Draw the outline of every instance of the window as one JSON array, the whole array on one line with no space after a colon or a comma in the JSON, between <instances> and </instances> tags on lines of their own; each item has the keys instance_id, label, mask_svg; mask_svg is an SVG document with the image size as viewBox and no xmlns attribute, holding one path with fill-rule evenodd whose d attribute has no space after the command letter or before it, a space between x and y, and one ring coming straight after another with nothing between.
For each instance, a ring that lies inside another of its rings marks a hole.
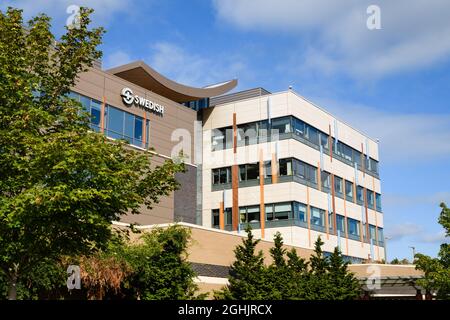
<instances>
[{"instance_id":1,"label":"window","mask_svg":"<svg viewBox=\"0 0 450 320\"><path fill-rule=\"evenodd\" d=\"M307 174L307 180L312 183L317 184L317 168L314 167L310 165L308 165L306 166Z\"/></svg>"},{"instance_id":2,"label":"window","mask_svg":"<svg viewBox=\"0 0 450 320\"><path fill-rule=\"evenodd\" d=\"M292 175L292 159L280 159L279 162L279 172L280 176L288 176Z\"/></svg>"},{"instance_id":3,"label":"window","mask_svg":"<svg viewBox=\"0 0 450 320\"><path fill-rule=\"evenodd\" d=\"M212 170L213 180L213 185L224 184L231 183L231 167L226 167L224 168L220 168L214 169Z\"/></svg>"},{"instance_id":4,"label":"window","mask_svg":"<svg viewBox=\"0 0 450 320\"><path fill-rule=\"evenodd\" d=\"M361 152L357 151L358 150L353 150L353 162L357 164L359 167L361 163Z\"/></svg>"},{"instance_id":5,"label":"window","mask_svg":"<svg viewBox=\"0 0 450 320\"><path fill-rule=\"evenodd\" d=\"M247 207L247 218L246 222L259 222L260 220L260 207L258 206L251 206Z\"/></svg>"},{"instance_id":6,"label":"window","mask_svg":"<svg viewBox=\"0 0 450 320\"><path fill-rule=\"evenodd\" d=\"M294 202L294 219L297 219L302 222L307 223L307 211L306 213L307 208L305 204Z\"/></svg>"},{"instance_id":7,"label":"window","mask_svg":"<svg viewBox=\"0 0 450 320\"><path fill-rule=\"evenodd\" d=\"M353 201L353 183L349 181L345 180L345 186L346 200L351 201Z\"/></svg>"},{"instance_id":8,"label":"window","mask_svg":"<svg viewBox=\"0 0 450 320\"><path fill-rule=\"evenodd\" d=\"M294 160L294 174L299 177L306 180L307 175L306 170L306 164L300 161L296 160Z\"/></svg>"},{"instance_id":9,"label":"window","mask_svg":"<svg viewBox=\"0 0 450 320\"><path fill-rule=\"evenodd\" d=\"M246 222L246 209L245 207L241 207L240 209L239 207L240 223L242 223Z\"/></svg>"},{"instance_id":10,"label":"window","mask_svg":"<svg viewBox=\"0 0 450 320\"><path fill-rule=\"evenodd\" d=\"M91 106L90 110L91 120L91 127L93 130L100 131L101 113L101 104L100 102L95 100L91 100Z\"/></svg>"},{"instance_id":11,"label":"window","mask_svg":"<svg viewBox=\"0 0 450 320\"><path fill-rule=\"evenodd\" d=\"M240 176L240 181L254 180L259 179L259 163L254 163L252 164L247 164L241 165L239 166Z\"/></svg>"},{"instance_id":12,"label":"window","mask_svg":"<svg viewBox=\"0 0 450 320\"><path fill-rule=\"evenodd\" d=\"M107 133L109 137L116 139L121 139L123 134L124 116L124 112L116 108L109 106L108 107L108 128Z\"/></svg>"},{"instance_id":13,"label":"window","mask_svg":"<svg viewBox=\"0 0 450 320\"><path fill-rule=\"evenodd\" d=\"M321 226L323 227L324 225L324 210L319 209L314 207L311 207L311 223L312 225Z\"/></svg>"},{"instance_id":14,"label":"window","mask_svg":"<svg viewBox=\"0 0 450 320\"><path fill-rule=\"evenodd\" d=\"M324 188L326 190L330 190L331 182L329 181L331 181L330 177L330 173L326 172L327 171L322 171L321 174L321 180L322 188Z\"/></svg>"},{"instance_id":15,"label":"window","mask_svg":"<svg viewBox=\"0 0 450 320\"><path fill-rule=\"evenodd\" d=\"M143 145L143 118L108 105L107 108L107 119L106 136L116 139L122 139L133 145L141 147L147 147ZM149 121L147 119L146 126L146 132L147 140L146 144L148 144Z\"/></svg>"},{"instance_id":16,"label":"window","mask_svg":"<svg viewBox=\"0 0 450 320\"><path fill-rule=\"evenodd\" d=\"M274 205L274 209L275 219L280 220L285 219L289 219L292 212L292 207L290 202L285 202L287 203L278 203Z\"/></svg>"},{"instance_id":17,"label":"window","mask_svg":"<svg viewBox=\"0 0 450 320\"><path fill-rule=\"evenodd\" d=\"M375 159L370 158L370 163L371 171L377 174L379 173L378 168L378 161L374 160Z\"/></svg>"},{"instance_id":18,"label":"window","mask_svg":"<svg viewBox=\"0 0 450 320\"><path fill-rule=\"evenodd\" d=\"M336 216L337 224L337 231L338 229L341 233L341 237L343 235L345 235L345 217L340 215L338 215Z\"/></svg>"},{"instance_id":19,"label":"window","mask_svg":"<svg viewBox=\"0 0 450 320\"><path fill-rule=\"evenodd\" d=\"M257 143L257 122L252 122L254 123L250 123L238 126L237 131L237 145L240 146L246 146Z\"/></svg>"},{"instance_id":20,"label":"window","mask_svg":"<svg viewBox=\"0 0 450 320\"><path fill-rule=\"evenodd\" d=\"M282 117L284 118L272 119L272 130L278 130L278 134L281 135L283 134L292 132L291 127L291 118L289 117Z\"/></svg>"},{"instance_id":21,"label":"window","mask_svg":"<svg viewBox=\"0 0 450 320\"><path fill-rule=\"evenodd\" d=\"M342 195L343 191L343 189L342 185L343 181L342 178L335 176L334 177L334 184L335 192L341 195Z\"/></svg>"},{"instance_id":22,"label":"window","mask_svg":"<svg viewBox=\"0 0 450 320\"><path fill-rule=\"evenodd\" d=\"M353 149L350 147L344 144L342 144L342 155L344 158L345 159L349 161L352 161L352 157Z\"/></svg>"},{"instance_id":23,"label":"window","mask_svg":"<svg viewBox=\"0 0 450 320\"><path fill-rule=\"evenodd\" d=\"M225 149L226 135L226 129L213 129L212 132L212 151L221 150Z\"/></svg>"},{"instance_id":24,"label":"window","mask_svg":"<svg viewBox=\"0 0 450 320\"><path fill-rule=\"evenodd\" d=\"M263 120L263 121L258 122L258 135L259 143L269 142L267 141L269 141L268 136L269 138L268 127L268 122L267 120Z\"/></svg>"},{"instance_id":25,"label":"window","mask_svg":"<svg viewBox=\"0 0 450 320\"><path fill-rule=\"evenodd\" d=\"M370 239L375 240L376 240L376 227L373 225L369 225L369 227Z\"/></svg>"},{"instance_id":26,"label":"window","mask_svg":"<svg viewBox=\"0 0 450 320\"><path fill-rule=\"evenodd\" d=\"M267 204L266 206L265 204L265 209L266 219L267 221L271 221L274 220L273 209L273 204Z\"/></svg>"},{"instance_id":27,"label":"window","mask_svg":"<svg viewBox=\"0 0 450 320\"><path fill-rule=\"evenodd\" d=\"M272 170L271 161L269 160L270 161L265 161L264 164L264 178L267 178L272 176Z\"/></svg>"},{"instance_id":28,"label":"window","mask_svg":"<svg viewBox=\"0 0 450 320\"><path fill-rule=\"evenodd\" d=\"M348 234L350 235L359 236L360 234L360 228L359 223L357 220L350 218L347 219L348 229Z\"/></svg>"},{"instance_id":29,"label":"window","mask_svg":"<svg viewBox=\"0 0 450 320\"><path fill-rule=\"evenodd\" d=\"M357 186L357 202L359 205L363 205L364 203L364 196L363 192L364 188L360 186Z\"/></svg>"},{"instance_id":30,"label":"window","mask_svg":"<svg viewBox=\"0 0 450 320\"><path fill-rule=\"evenodd\" d=\"M384 242L384 239L383 228L378 227L378 239L380 242Z\"/></svg>"},{"instance_id":31,"label":"window","mask_svg":"<svg viewBox=\"0 0 450 320\"><path fill-rule=\"evenodd\" d=\"M293 121L294 131L293 131L296 135L301 136L303 137L305 134L305 123L302 121L296 118L293 118Z\"/></svg>"},{"instance_id":32,"label":"window","mask_svg":"<svg viewBox=\"0 0 450 320\"><path fill-rule=\"evenodd\" d=\"M318 130L311 126L307 125L307 137L309 141L316 145L319 145L319 134Z\"/></svg>"},{"instance_id":33,"label":"window","mask_svg":"<svg viewBox=\"0 0 450 320\"><path fill-rule=\"evenodd\" d=\"M382 208L381 203L381 194L376 193L376 210L381 212Z\"/></svg>"},{"instance_id":34,"label":"window","mask_svg":"<svg viewBox=\"0 0 450 320\"><path fill-rule=\"evenodd\" d=\"M214 228L219 228L220 226L220 216L219 218L220 210L218 209L213 209L212 212L212 224ZM231 225L232 223L232 209L230 208L225 208L224 213L224 224L227 225Z\"/></svg>"},{"instance_id":35,"label":"window","mask_svg":"<svg viewBox=\"0 0 450 320\"><path fill-rule=\"evenodd\" d=\"M212 223L213 227L219 227L220 223L219 216L219 209L213 209L212 212Z\"/></svg>"},{"instance_id":36,"label":"window","mask_svg":"<svg viewBox=\"0 0 450 320\"><path fill-rule=\"evenodd\" d=\"M327 150L329 149L329 139L328 135L325 135L327 134L321 132L320 135L320 142L323 148Z\"/></svg>"},{"instance_id":37,"label":"window","mask_svg":"<svg viewBox=\"0 0 450 320\"><path fill-rule=\"evenodd\" d=\"M368 207L372 209L374 209L374 195L373 191L367 189L366 191L367 193Z\"/></svg>"}]
</instances>

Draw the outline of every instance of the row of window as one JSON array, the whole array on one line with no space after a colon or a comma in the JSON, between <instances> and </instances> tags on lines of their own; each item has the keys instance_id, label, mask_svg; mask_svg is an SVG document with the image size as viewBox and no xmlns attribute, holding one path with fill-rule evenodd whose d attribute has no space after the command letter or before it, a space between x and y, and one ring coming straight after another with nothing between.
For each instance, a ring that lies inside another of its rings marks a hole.
<instances>
[{"instance_id":1,"label":"row of window","mask_svg":"<svg viewBox=\"0 0 450 320\"><path fill-rule=\"evenodd\" d=\"M294 158L279 159L279 176L292 176L309 185L317 189L318 187L317 167L316 167ZM356 185L356 203L363 206L367 197L367 206L371 209L381 212L381 194L375 193L369 189L365 190L362 186ZM334 175L334 191L336 196L351 202L354 201L354 183ZM258 180L260 173L259 163L246 164L239 165L239 182ZM231 167L220 168L212 169L212 186L218 186L228 187L231 182ZM331 174L325 171L321 171L321 176L320 180L321 186L321 190L327 193L331 191L332 181ZM271 177L271 160L264 162L264 178Z\"/></svg>"},{"instance_id":2,"label":"row of window","mask_svg":"<svg viewBox=\"0 0 450 320\"><path fill-rule=\"evenodd\" d=\"M264 120L243 124L237 126L237 146L242 146L267 142L271 140L274 134L278 134L279 139L284 139L293 137L317 148L323 147L324 151L330 153L329 139L329 135L293 116L287 116L271 119L270 125L268 120ZM378 175L378 162L371 158L365 156L359 151L351 147L340 141L336 142L335 138L332 138L333 147L332 148L334 156L352 166L356 164L360 170L362 167L362 156L364 160L364 168L368 171ZM233 141L233 134L232 127L226 127L212 130L212 151L227 149L232 147Z\"/></svg>"},{"instance_id":3,"label":"row of window","mask_svg":"<svg viewBox=\"0 0 450 320\"><path fill-rule=\"evenodd\" d=\"M148 148L149 144L149 129L150 125L149 121L141 117L114 107L109 105L105 105L104 122L104 131L107 136L116 139L126 140L129 144L144 148ZM90 116L90 127L97 132L101 131L101 102L96 100L74 92L71 92L68 96L82 103L83 108ZM147 138L144 144L144 133ZM145 122L145 131L144 128L144 120Z\"/></svg>"},{"instance_id":4,"label":"row of window","mask_svg":"<svg viewBox=\"0 0 450 320\"><path fill-rule=\"evenodd\" d=\"M271 227L271 223L281 220L288 220L297 221L299 226L307 227L307 205L296 201L286 202L267 204L265 206L265 221L267 221L267 227ZM343 215L336 214L336 230L344 237L347 232L349 238L356 240L360 240L361 234L366 238L366 229L364 225L361 231L360 221L351 218L347 218L347 224ZM310 224L311 228L322 232L326 232L326 226L325 219L328 218L328 227L330 232L334 232L334 215L330 213L325 217L326 211L322 209L310 206ZM245 206L239 207L239 223L260 223L260 205L254 205L252 206ZM224 211L224 223L229 226L232 225L232 209L227 207ZM212 209L212 224L215 228L219 227L219 209ZM376 240L376 235L377 227L369 224L369 239ZM383 243L383 228L378 227L378 240Z\"/></svg>"}]
</instances>

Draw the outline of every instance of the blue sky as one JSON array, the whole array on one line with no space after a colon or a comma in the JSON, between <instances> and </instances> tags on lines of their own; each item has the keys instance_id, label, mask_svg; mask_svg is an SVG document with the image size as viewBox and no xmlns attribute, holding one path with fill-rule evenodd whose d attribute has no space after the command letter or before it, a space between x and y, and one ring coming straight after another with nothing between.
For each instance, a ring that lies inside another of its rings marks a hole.
<instances>
[{"instance_id":1,"label":"blue sky","mask_svg":"<svg viewBox=\"0 0 450 320\"><path fill-rule=\"evenodd\" d=\"M96 9L94 24L104 26L107 30L102 47L104 67L111 67L140 58L165 75L185 84L201 86L233 78L239 78L238 90L261 86L273 92L287 89L290 84L298 92L380 141L381 170L385 234L391 238L388 242L389 259L395 257L411 259L412 252L409 246L414 246L418 252L435 255L444 239L443 228L436 222L440 211L439 202L446 201L450 206L450 19L450 2L446 0L400 0L396 1L378 0L327 1L323 0L193 0L188 1L120 0L32 0L1 1L0 8L12 5L23 8L26 18L43 11L53 17L54 32L60 34L69 15L66 11L69 5L88 5ZM367 7L374 4L381 8L381 30L370 30L366 27Z\"/></svg>"}]
</instances>

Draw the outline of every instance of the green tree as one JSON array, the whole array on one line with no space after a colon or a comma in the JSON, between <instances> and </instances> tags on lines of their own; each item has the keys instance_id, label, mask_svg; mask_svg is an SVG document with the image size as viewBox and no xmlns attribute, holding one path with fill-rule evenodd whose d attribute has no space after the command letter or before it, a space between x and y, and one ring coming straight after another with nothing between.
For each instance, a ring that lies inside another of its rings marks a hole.
<instances>
[{"instance_id":1,"label":"green tree","mask_svg":"<svg viewBox=\"0 0 450 320\"><path fill-rule=\"evenodd\" d=\"M17 299L17 285L28 279L34 268L44 259L54 260L63 255L88 254L106 246L111 235L111 222L126 213L139 213L139 209L143 204L150 208L162 196L167 195L178 186L174 174L183 170L184 166L171 161L152 169L150 165L150 154L136 152L124 147L124 141L109 142L103 135L89 130L89 119L82 111L81 105L68 97L71 87L76 83L77 75L91 67L94 60L102 56L97 49L103 33L103 28L89 29L91 9L81 8L79 26L67 29L65 34L56 42L50 30L50 19L44 15L37 16L24 25L21 11L9 7L6 12L0 12L0 274L8 283L9 299Z\"/></svg>"},{"instance_id":2,"label":"green tree","mask_svg":"<svg viewBox=\"0 0 450 320\"><path fill-rule=\"evenodd\" d=\"M353 273L349 272L348 267L348 262L345 262L339 249L336 247L330 257L329 257L328 274L327 276L329 285L328 286L331 290L331 300L350 300L355 299L359 297L361 293L361 287L358 280L355 277Z\"/></svg>"},{"instance_id":3,"label":"green tree","mask_svg":"<svg viewBox=\"0 0 450 320\"><path fill-rule=\"evenodd\" d=\"M424 278L417 281L417 284L423 287L427 293L435 292L438 299L450 299L450 245L446 243L441 244L439 253L437 258L433 258L419 253L415 255L415 259L416 269L422 270L424 273ZM444 227L446 237L450 237L450 210L443 202L440 204L441 210L438 222Z\"/></svg>"},{"instance_id":4,"label":"green tree","mask_svg":"<svg viewBox=\"0 0 450 320\"><path fill-rule=\"evenodd\" d=\"M270 284L270 288L267 292L271 294L271 299L286 299L287 296L290 296L290 281L292 280L290 276L290 271L287 264L285 256L286 256L286 250L283 246L283 241L281 233L277 232L274 237L274 246L269 250L272 260L272 264L268 267L266 271L266 275L268 280L267 284Z\"/></svg>"},{"instance_id":5,"label":"green tree","mask_svg":"<svg viewBox=\"0 0 450 320\"><path fill-rule=\"evenodd\" d=\"M272 293L267 291L267 271L264 262L263 252L261 251L256 252L256 247L260 240L259 239L255 240L249 225L246 229L247 238L243 239L242 245L238 245L234 251L236 259L231 266L230 270L230 274L228 278L229 283L222 291L216 291L214 295L216 299L250 300L255 299L265 299L267 295Z\"/></svg>"},{"instance_id":6,"label":"green tree","mask_svg":"<svg viewBox=\"0 0 450 320\"><path fill-rule=\"evenodd\" d=\"M127 298L131 298L147 300L159 300L202 299L206 295L197 295L198 288L194 281L196 275L187 259L187 249L190 239L191 234L189 229L176 225L164 229L158 228L146 234L141 237L143 244L132 244L126 247L124 252L120 252L116 255L123 255L125 259L132 269L132 271L125 281L124 285Z\"/></svg>"}]
</instances>

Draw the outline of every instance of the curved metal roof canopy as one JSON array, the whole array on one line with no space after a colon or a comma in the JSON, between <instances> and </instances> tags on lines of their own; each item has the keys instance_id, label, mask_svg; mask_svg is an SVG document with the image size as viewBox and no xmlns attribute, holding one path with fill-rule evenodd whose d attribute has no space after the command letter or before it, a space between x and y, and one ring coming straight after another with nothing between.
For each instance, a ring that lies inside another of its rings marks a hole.
<instances>
[{"instance_id":1,"label":"curved metal roof canopy","mask_svg":"<svg viewBox=\"0 0 450 320\"><path fill-rule=\"evenodd\" d=\"M221 95L236 87L237 83L236 79L213 85L208 86L201 88L197 88L184 85L171 80L162 75L142 61L136 61L118 67L107 70L106 72L112 74L167 98L180 103L202 99Z\"/></svg>"}]
</instances>

